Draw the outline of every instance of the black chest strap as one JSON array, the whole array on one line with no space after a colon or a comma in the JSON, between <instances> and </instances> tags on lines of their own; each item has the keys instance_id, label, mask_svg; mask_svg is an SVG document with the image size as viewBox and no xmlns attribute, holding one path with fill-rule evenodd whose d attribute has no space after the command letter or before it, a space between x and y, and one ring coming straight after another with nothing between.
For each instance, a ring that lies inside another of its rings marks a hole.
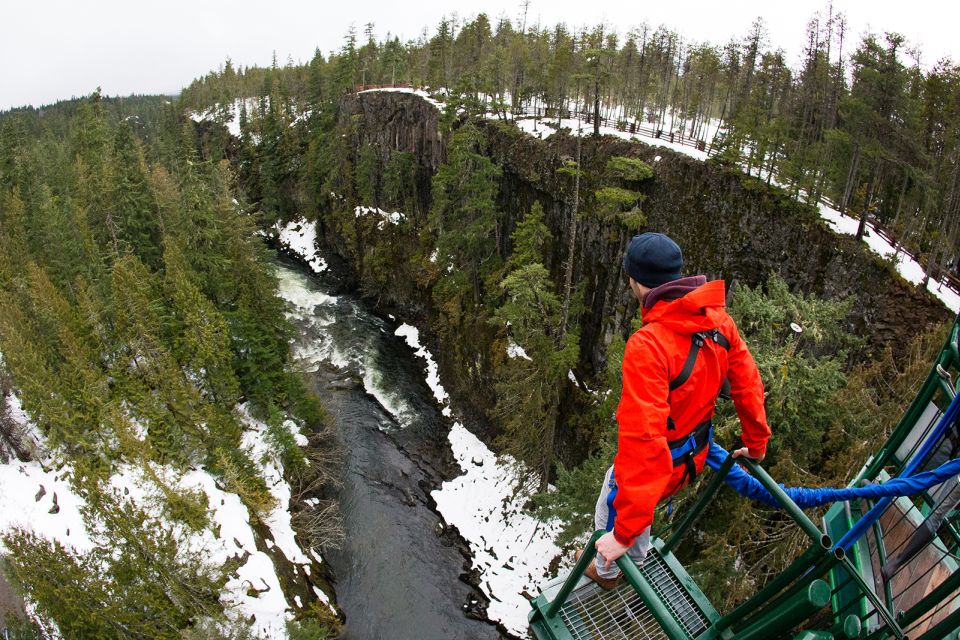
<instances>
[{"instance_id":1,"label":"black chest strap","mask_svg":"<svg viewBox=\"0 0 960 640\"><path fill-rule=\"evenodd\" d=\"M674 379L669 382L669 389L673 391L685 383L692 373L694 367L699 353L707 338L711 340L725 349L729 350L730 344L727 338L717 329L712 329L707 331L697 332L691 335L691 346L681 371Z\"/></svg>"}]
</instances>

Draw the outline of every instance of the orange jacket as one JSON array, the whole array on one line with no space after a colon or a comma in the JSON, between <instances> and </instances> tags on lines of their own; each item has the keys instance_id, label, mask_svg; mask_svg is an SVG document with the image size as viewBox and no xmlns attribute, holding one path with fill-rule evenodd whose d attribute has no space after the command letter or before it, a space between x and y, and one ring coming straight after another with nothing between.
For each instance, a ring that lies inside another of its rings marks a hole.
<instances>
[{"instance_id":1,"label":"orange jacket","mask_svg":"<svg viewBox=\"0 0 960 640\"><path fill-rule=\"evenodd\" d=\"M763 456L771 432L766 420L763 387L757 367L733 320L725 310L724 282L719 280L706 283L673 300L656 300L650 308L642 309L644 326L630 337L625 348L622 372L623 390L616 416L618 423L618 450L614 463L617 491L613 504L616 511L614 535L621 544L628 545L652 523L655 505L680 490L685 482L683 464L674 468L668 443L689 434L696 425L714 417L716 398L725 377L731 382L731 393L743 430L742 437L752 456ZM668 385L681 371L689 352L692 333L718 328L731 344L728 350L708 339L701 349L691 374L685 383L671 392ZM698 472L702 469L708 453L706 449L695 458ZM676 428L668 432L667 417L673 418Z\"/></svg>"}]
</instances>

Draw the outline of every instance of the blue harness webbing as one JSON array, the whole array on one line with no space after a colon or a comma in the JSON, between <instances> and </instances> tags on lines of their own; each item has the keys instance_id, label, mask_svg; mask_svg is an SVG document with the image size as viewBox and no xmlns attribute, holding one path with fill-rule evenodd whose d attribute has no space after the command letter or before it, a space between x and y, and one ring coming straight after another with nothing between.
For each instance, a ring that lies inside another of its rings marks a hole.
<instances>
[{"instance_id":1,"label":"blue harness webbing","mask_svg":"<svg viewBox=\"0 0 960 640\"><path fill-rule=\"evenodd\" d=\"M712 421L708 420L696 426L688 435L674 441L668 441L674 468L685 464L691 483L696 474L695 456L712 446ZM612 531L615 523L616 511L614 504L618 489L615 477L615 470L611 469L610 475L607 481L607 485L610 489L606 499L608 511L605 530Z\"/></svg>"}]
</instances>

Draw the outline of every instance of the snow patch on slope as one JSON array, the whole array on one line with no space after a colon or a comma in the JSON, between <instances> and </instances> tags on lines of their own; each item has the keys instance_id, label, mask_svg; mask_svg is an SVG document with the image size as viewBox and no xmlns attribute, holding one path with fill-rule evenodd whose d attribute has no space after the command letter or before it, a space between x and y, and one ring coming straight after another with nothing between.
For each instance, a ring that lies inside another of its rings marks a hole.
<instances>
[{"instance_id":1,"label":"snow patch on slope","mask_svg":"<svg viewBox=\"0 0 960 640\"><path fill-rule=\"evenodd\" d=\"M406 214L399 212L388 212L375 207L357 206L355 209L355 216L357 218L368 215L378 215L382 218L378 223L377 227L382 230L385 224L399 225L402 221L406 219Z\"/></svg>"},{"instance_id":2,"label":"snow patch on slope","mask_svg":"<svg viewBox=\"0 0 960 640\"><path fill-rule=\"evenodd\" d=\"M432 355L419 341L419 329L407 324L403 324L395 330L395 335L403 337L409 346L415 350L415 355L426 360L426 382L432 391L437 402L442 405L446 405L450 398L440 382L438 366ZM450 407L444 407L442 412L444 416L450 417Z\"/></svg>"},{"instance_id":3,"label":"snow patch on slope","mask_svg":"<svg viewBox=\"0 0 960 640\"><path fill-rule=\"evenodd\" d=\"M882 257L893 262L896 269L901 276L913 285L919 285L925 277L925 270L917 261L901 250L895 250L893 246L877 232L874 226L868 223L866 229L863 240L873 251ZM855 235L859 225L859 220L842 214L836 209L820 202L819 211L821 216L835 232L850 235ZM926 286L929 291L955 313L960 313L960 295L942 283L931 279Z\"/></svg>"},{"instance_id":4,"label":"snow patch on slope","mask_svg":"<svg viewBox=\"0 0 960 640\"><path fill-rule=\"evenodd\" d=\"M326 262L317 249L316 243L317 231L315 222L309 222L301 218L282 226L278 223L275 227L278 233L278 240L282 246L295 253L306 261L310 269L315 273L321 273L327 269Z\"/></svg>"},{"instance_id":5,"label":"snow patch on slope","mask_svg":"<svg viewBox=\"0 0 960 640\"><path fill-rule=\"evenodd\" d=\"M253 633L266 638L286 638L286 622L293 619L272 560L257 547L248 509L236 494L222 490L213 476L202 468L181 472L169 466L150 463L149 471L133 463L119 463L107 483L118 499L128 500L162 522L165 528L173 530L189 552L198 554L212 565L221 566L230 558L247 558L226 584L220 598L229 617L237 621L256 620L251 626ZM90 552L97 544L81 514L86 500L74 491L69 481L73 467L59 462L55 454L44 459L24 462L15 459L0 468L0 531L18 527L59 542L79 554ZM250 416L248 408L242 404L238 411L245 428L241 441L253 460L262 464L262 473L276 502L275 507L264 519L274 543L288 559L295 564L308 565L314 561L299 547L292 528L289 507L291 488L284 479L282 466L265 437L266 425ZM177 492L202 492L208 504L209 525L199 531L189 531L183 524L165 519L163 493L153 477ZM29 420L16 396L12 394L6 398L10 416L45 449L45 443ZM292 420L284 423L301 445L304 438Z\"/></svg>"},{"instance_id":6,"label":"snow patch on slope","mask_svg":"<svg viewBox=\"0 0 960 640\"><path fill-rule=\"evenodd\" d=\"M490 598L488 617L503 624L512 633L522 637L526 634L529 603L526 594L536 594L540 584L550 577L550 563L562 552L553 542L560 529L559 520L543 521L523 510L526 497L514 492L513 469L517 462L508 456L497 457L488 447L458 422L453 425L448 437L454 455L464 474L444 483L441 488L431 493L446 523L456 526L462 536L468 540L473 554L472 567L481 573L480 587Z\"/></svg>"}]
</instances>

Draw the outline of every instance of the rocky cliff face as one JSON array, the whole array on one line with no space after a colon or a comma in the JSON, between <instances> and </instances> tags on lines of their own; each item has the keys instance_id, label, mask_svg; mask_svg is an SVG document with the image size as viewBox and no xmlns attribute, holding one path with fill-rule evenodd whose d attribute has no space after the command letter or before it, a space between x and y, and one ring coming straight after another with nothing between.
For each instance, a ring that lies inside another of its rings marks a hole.
<instances>
[{"instance_id":1,"label":"rocky cliff face","mask_svg":"<svg viewBox=\"0 0 960 640\"><path fill-rule=\"evenodd\" d=\"M921 329L951 316L935 298L903 281L893 269L852 238L831 233L813 207L796 202L780 190L711 162L702 162L665 149L612 138L585 138L582 142L582 162L585 172L601 173L611 155L640 158L654 167L654 177L641 186L646 197L641 207L649 219L645 228L669 233L684 249L688 273L697 272L752 286L763 283L775 271L795 290L832 298L852 296L857 300L849 317L850 329L867 336L870 353L889 345L897 352ZM517 217L539 199L553 236L549 269L560 282L568 241L568 222L572 207L571 180L556 171L576 154L576 139L560 133L544 141L527 136L508 124L490 121L481 124L489 142L491 158L504 169L499 204L507 214L500 237L508 238ZM629 294L621 265L622 253L633 231L583 210L575 245L575 281L583 282L585 313L581 320L582 370L587 373L598 371L611 336L626 332L637 305ZM418 185L420 219L430 207L429 178L444 158L444 142L438 130L439 111L416 95L394 92L374 92L348 96L341 104L340 127L353 126L357 140L379 144L383 150L414 151L419 164ZM421 317L430 305L429 292L415 286L397 288L420 299L391 298L390 292L380 292L378 300L393 308L404 308ZM460 390L464 399L478 395L477 388ZM450 379L460 379L458 372L450 372Z\"/></svg>"},{"instance_id":2,"label":"rocky cliff face","mask_svg":"<svg viewBox=\"0 0 960 640\"><path fill-rule=\"evenodd\" d=\"M612 155L641 158L654 168L654 178L643 186L647 197L641 206L648 219L646 229L666 232L685 250L686 271L753 286L763 283L771 273L778 273L793 289L830 298L853 296L856 300L849 319L851 330L866 335L871 353L888 345L897 352L921 329L950 318L949 312L931 295L908 284L888 264L850 236L837 235L829 229L812 206L795 201L779 189L712 162L704 162L658 147L611 138L583 139L582 160L585 171L599 170ZM519 211L539 199L549 214L551 230L560 246L567 244L565 220L572 202L567 184L555 171L563 159L575 156L575 139L557 134L544 141L517 135L502 125L486 125L495 160L505 168L503 203L511 211ZM577 242L577 275L587 283L586 300L590 312L585 321L582 345L591 351L590 358L595 364L611 331L625 329L624 307L630 304L620 261L630 233L615 224L597 222L586 211Z\"/></svg>"},{"instance_id":3,"label":"rocky cliff face","mask_svg":"<svg viewBox=\"0 0 960 640\"><path fill-rule=\"evenodd\" d=\"M414 152L420 166L435 171L444 158L444 147L438 124L440 114L437 108L415 94L398 91L373 91L345 95L340 104L339 122L343 124L352 123L362 135L364 141L376 144L380 148Z\"/></svg>"}]
</instances>

